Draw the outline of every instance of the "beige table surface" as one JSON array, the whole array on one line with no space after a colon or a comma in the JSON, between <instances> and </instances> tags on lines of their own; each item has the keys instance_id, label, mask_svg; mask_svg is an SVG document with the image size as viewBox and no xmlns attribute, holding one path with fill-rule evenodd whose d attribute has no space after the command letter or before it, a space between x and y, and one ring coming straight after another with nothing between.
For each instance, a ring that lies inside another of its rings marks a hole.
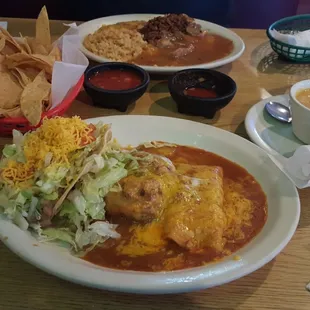
<instances>
[{"instance_id":1,"label":"beige table surface","mask_svg":"<svg viewBox=\"0 0 310 310\"><path fill-rule=\"evenodd\" d=\"M294 236L284 251L268 264L250 275L226 285L194 293L162 296L143 296L108 292L87 288L64 281L43 272L23 261L7 249L4 245L0 243L0 309L49 309L53 310L68 309L111 309L116 310L137 309L180 309L253 309L310 310L310 294L304 287L310 280L310 190L304 190L300 192L302 209L300 223ZM169 97L167 85L163 80L152 80L148 91L127 113L132 114L142 114L159 115L190 119L222 128L245 137L244 119L249 108L261 99L271 95L277 95L285 93L293 83L309 77L310 66L285 63L281 61L272 53L264 30L235 29L236 33L241 36L247 46L243 57L231 64L218 69L230 75L238 84L238 91L233 101L211 122L199 117L190 117L177 113L175 105ZM122 114L115 111L92 107L85 93L81 92L69 111L69 115L79 115L83 118L117 114ZM25 35L34 35L34 20L4 19L9 21L9 30L14 36L21 32ZM51 30L54 37L62 34L65 28L60 21L51 21ZM0 146L11 140L0 138Z\"/></svg>"}]
</instances>

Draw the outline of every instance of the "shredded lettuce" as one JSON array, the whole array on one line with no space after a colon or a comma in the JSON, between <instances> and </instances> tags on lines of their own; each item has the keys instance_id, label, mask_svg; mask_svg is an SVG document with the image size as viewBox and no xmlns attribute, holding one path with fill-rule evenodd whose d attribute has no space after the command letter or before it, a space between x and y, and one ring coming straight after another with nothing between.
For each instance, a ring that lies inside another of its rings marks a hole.
<instances>
[{"instance_id":1,"label":"shredded lettuce","mask_svg":"<svg viewBox=\"0 0 310 310\"><path fill-rule=\"evenodd\" d=\"M47 228L42 231L42 235L46 237L45 241L62 241L71 245L76 250L77 250L77 246L74 237L75 239L75 234L65 228Z\"/></svg>"},{"instance_id":2,"label":"shredded lettuce","mask_svg":"<svg viewBox=\"0 0 310 310\"><path fill-rule=\"evenodd\" d=\"M16 154L17 150L16 145L12 144L14 145L9 145L5 146L3 150L3 154L6 158L10 158L14 156Z\"/></svg>"},{"instance_id":3,"label":"shredded lettuce","mask_svg":"<svg viewBox=\"0 0 310 310\"><path fill-rule=\"evenodd\" d=\"M29 225L28 221L25 218L19 211L16 211L14 214L13 218L12 219L15 224L21 228L21 229L26 231L28 229Z\"/></svg>"},{"instance_id":4,"label":"shredded lettuce","mask_svg":"<svg viewBox=\"0 0 310 310\"><path fill-rule=\"evenodd\" d=\"M21 149L23 145L25 136L19 131L14 129L13 128L13 133L12 131L13 137L13 144L17 146L17 148Z\"/></svg>"},{"instance_id":5,"label":"shredded lettuce","mask_svg":"<svg viewBox=\"0 0 310 310\"><path fill-rule=\"evenodd\" d=\"M108 238L119 238L120 236L115 230L117 226L118 225L111 224L107 222L103 222L99 221L91 224L92 225L87 225L87 228L83 230L79 228L76 235L75 240L76 243L79 248L84 248L86 245L91 244L97 244L104 241Z\"/></svg>"},{"instance_id":6,"label":"shredded lettuce","mask_svg":"<svg viewBox=\"0 0 310 310\"><path fill-rule=\"evenodd\" d=\"M39 199L37 197L33 196L29 199L31 199L28 212L27 219L28 221L32 221L38 220L40 219L40 215L38 211L37 212L37 208L39 201Z\"/></svg>"},{"instance_id":7,"label":"shredded lettuce","mask_svg":"<svg viewBox=\"0 0 310 310\"><path fill-rule=\"evenodd\" d=\"M73 203L68 200L65 200L59 213L60 218L65 216L69 218L74 215L76 214L76 209Z\"/></svg>"},{"instance_id":8,"label":"shredded lettuce","mask_svg":"<svg viewBox=\"0 0 310 310\"><path fill-rule=\"evenodd\" d=\"M85 211L87 202L86 201L84 197L80 191L76 189L77 190L73 190L68 196L68 200L71 201L73 205L79 213L79 214L84 215L85 215Z\"/></svg>"},{"instance_id":9,"label":"shredded lettuce","mask_svg":"<svg viewBox=\"0 0 310 310\"><path fill-rule=\"evenodd\" d=\"M116 231L117 226L105 221L105 196L111 191L118 192L122 190L119 181L128 175L134 173L140 167L140 162L149 160L154 156L146 153L141 157L135 149L129 150L123 150L116 141L111 140L110 126L98 123L94 133L96 140L85 147L77 150L71 155L69 164L53 164L53 153L47 153L42 168L35 172L34 179L25 189L5 182L0 175L0 212L4 214L23 230L31 230L41 241L60 241L70 245L74 251L79 253L87 251L108 238L118 238L119 234ZM25 162L25 157L23 149L25 138L20 132L13 130L13 144L6 146L3 150L3 155L0 166L4 167L10 159L19 162ZM59 201L59 207L56 211L52 207Z\"/></svg>"},{"instance_id":10,"label":"shredded lettuce","mask_svg":"<svg viewBox=\"0 0 310 310\"><path fill-rule=\"evenodd\" d=\"M56 191L54 192L50 193L52 194L47 194L43 195L43 197L45 200L49 200L54 201L58 199L59 197L58 193Z\"/></svg>"},{"instance_id":11,"label":"shredded lettuce","mask_svg":"<svg viewBox=\"0 0 310 310\"><path fill-rule=\"evenodd\" d=\"M103 201L99 203L88 203L87 206L87 214L93 219L99 220L103 220L105 217L105 202Z\"/></svg>"}]
</instances>

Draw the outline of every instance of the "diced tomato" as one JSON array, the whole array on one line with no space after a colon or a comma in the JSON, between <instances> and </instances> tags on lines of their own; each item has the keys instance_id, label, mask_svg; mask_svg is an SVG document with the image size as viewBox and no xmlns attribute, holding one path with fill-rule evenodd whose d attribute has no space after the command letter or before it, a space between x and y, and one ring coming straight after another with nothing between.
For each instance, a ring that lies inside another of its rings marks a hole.
<instances>
[{"instance_id":1,"label":"diced tomato","mask_svg":"<svg viewBox=\"0 0 310 310\"><path fill-rule=\"evenodd\" d=\"M88 126L90 129L89 135L91 139L91 140L85 138L87 137L83 137L81 140L81 146L84 146L96 140L95 139L95 138L93 134L96 129L96 127L92 124L88 125Z\"/></svg>"},{"instance_id":2,"label":"diced tomato","mask_svg":"<svg viewBox=\"0 0 310 310\"><path fill-rule=\"evenodd\" d=\"M91 133L93 133L96 129L95 125L91 124L90 124L87 126L91 129Z\"/></svg>"}]
</instances>

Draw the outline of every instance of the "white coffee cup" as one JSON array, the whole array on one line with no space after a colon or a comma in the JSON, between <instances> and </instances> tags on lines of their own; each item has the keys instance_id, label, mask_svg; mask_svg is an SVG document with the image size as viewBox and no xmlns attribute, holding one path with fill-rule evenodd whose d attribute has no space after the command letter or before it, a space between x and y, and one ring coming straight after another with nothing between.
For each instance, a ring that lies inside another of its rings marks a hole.
<instances>
[{"instance_id":1,"label":"white coffee cup","mask_svg":"<svg viewBox=\"0 0 310 310\"><path fill-rule=\"evenodd\" d=\"M290 103L292 115L292 126L293 132L297 138L306 144L310 144L310 108L306 107L300 102L296 99L296 95L299 91L303 89L310 88L310 80L303 80L293 85L290 90Z\"/></svg>"}]
</instances>

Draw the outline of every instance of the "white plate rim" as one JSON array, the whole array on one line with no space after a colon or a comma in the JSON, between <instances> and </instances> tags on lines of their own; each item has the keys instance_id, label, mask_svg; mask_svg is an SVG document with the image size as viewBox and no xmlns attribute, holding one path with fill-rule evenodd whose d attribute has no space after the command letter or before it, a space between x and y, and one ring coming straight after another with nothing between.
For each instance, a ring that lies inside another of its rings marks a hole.
<instances>
[{"instance_id":1,"label":"white plate rim","mask_svg":"<svg viewBox=\"0 0 310 310\"><path fill-rule=\"evenodd\" d=\"M257 131L254 123L258 121L258 117L257 110L256 112L257 107L264 109L264 105L265 105L267 101L279 101L283 103L285 101L288 105L289 103L289 94L286 94L282 95L272 96L261 100L252 106L248 111L245 118L245 125L246 131L249 137L253 142L266 151L270 154L273 155L282 155L274 149L265 142Z\"/></svg>"},{"instance_id":2,"label":"white plate rim","mask_svg":"<svg viewBox=\"0 0 310 310\"><path fill-rule=\"evenodd\" d=\"M142 68L150 73L163 74L171 74L183 70L191 68L199 68L210 69L219 67L230 63L234 61L240 57L243 53L245 49L245 44L243 40L233 31L220 25L199 19L195 19L196 22L202 25L203 29L211 29L213 33L219 33L224 36L232 40L234 44L234 51L227 56L221 59L207 63L195 65L187 66L140 66ZM109 16L88 21L78 26L79 35L81 36L80 47L81 51L89 58L97 62L101 63L108 62L112 62L112 60L99 56L89 51L83 46L82 42L84 38L88 33L83 33L86 29L94 24L103 24L106 22L112 24L118 22L124 21L139 20L146 20L163 15L161 14L125 14L123 15L115 15Z\"/></svg>"},{"instance_id":3,"label":"white plate rim","mask_svg":"<svg viewBox=\"0 0 310 310\"><path fill-rule=\"evenodd\" d=\"M254 264L250 264L246 261L234 262L234 267L240 271L236 274L234 269L230 270L228 277L209 283L206 278L206 274L212 272L214 266L220 265L222 262L186 270L163 273L158 273L122 272L96 266L83 261L83 264L93 267L88 274L81 275L78 268L76 271L69 263L64 268L51 259L48 263L41 261L36 254L40 247L28 248L18 240L11 237L7 239L2 237L6 234L7 227L19 230L14 224L10 223L2 218L0 218L0 236L5 245L24 260L41 269L49 273L66 280L87 286L114 291L131 292L145 294L162 294L186 292L203 289L227 283L244 276L258 269L270 261L285 247L292 237L298 225L300 213L300 205L299 196L296 188L290 180L283 174L282 181L286 183L293 195L293 199L295 210L294 218L290 218L291 223L290 227L282 241L266 255ZM260 148L243 138L221 129L211 126L191 121L167 117L151 116L125 116L102 117L86 120L90 122L96 122L101 121L113 123L119 121L123 123L127 117L133 123L139 122L143 118L146 123L158 122L162 125L166 122L166 124L179 126L183 128L187 126L193 126L194 130L202 133L207 130L210 135L217 134L233 142L237 141L242 145L251 149L265 158L269 160L268 155ZM89 280L89 273L92 277L96 277L97 272L107 275L98 282L98 278ZM113 283L113 279L119 278L120 273L122 278L126 279L125 283ZM75 258L71 258L73 264L82 261ZM111 279L112 283L107 283L107 278ZM42 252L48 257L43 248Z\"/></svg>"}]
</instances>

